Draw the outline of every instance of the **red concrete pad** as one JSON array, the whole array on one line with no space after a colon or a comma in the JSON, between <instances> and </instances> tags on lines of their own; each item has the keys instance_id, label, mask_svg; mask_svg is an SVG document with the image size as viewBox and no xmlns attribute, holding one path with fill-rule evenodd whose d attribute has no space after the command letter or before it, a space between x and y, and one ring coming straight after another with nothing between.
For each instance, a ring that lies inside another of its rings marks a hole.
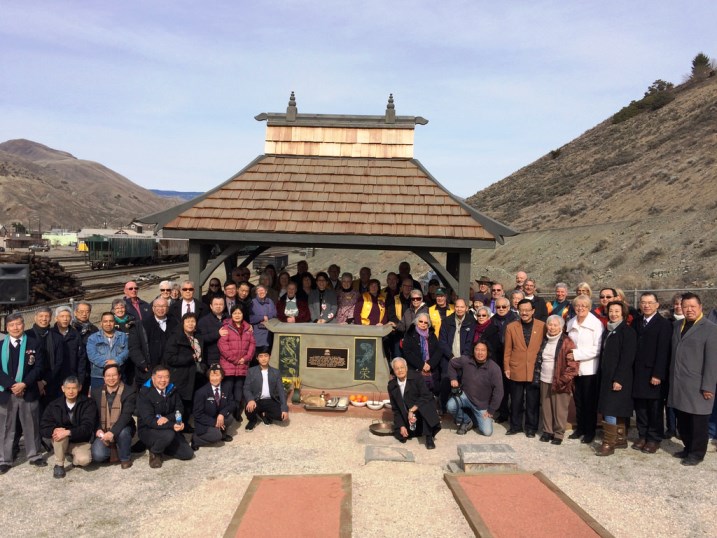
<instances>
[{"instance_id":1,"label":"red concrete pad","mask_svg":"<svg viewBox=\"0 0 717 538\"><path fill-rule=\"evenodd\" d=\"M563 536L573 538L611 537L612 535L541 473L515 472L496 473L475 474L446 474L445 479L473 530L480 537L508 537L529 536L533 538L548 537L553 538Z\"/></svg>"},{"instance_id":2,"label":"red concrete pad","mask_svg":"<svg viewBox=\"0 0 717 538\"><path fill-rule=\"evenodd\" d=\"M264 536L268 537L289 536L293 538L342 537L350 538L352 531L351 506L351 474L339 475L296 475L254 476L224 535L227 538L254 536Z\"/></svg>"}]
</instances>

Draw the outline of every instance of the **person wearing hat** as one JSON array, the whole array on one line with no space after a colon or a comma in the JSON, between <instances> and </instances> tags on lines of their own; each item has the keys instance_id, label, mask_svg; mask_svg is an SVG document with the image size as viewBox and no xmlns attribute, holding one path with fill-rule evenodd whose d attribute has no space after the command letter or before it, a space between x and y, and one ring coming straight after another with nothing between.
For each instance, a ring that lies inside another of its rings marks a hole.
<instances>
[{"instance_id":1,"label":"person wearing hat","mask_svg":"<svg viewBox=\"0 0 717 538\"><path fill-rule=\"evenodd\" d=\"M474 293L472 299L473 301L478 300L482 301L484 305L488 304L491 300L491 295L490 288L493 283L487 276L482 276L476 281L479 287L478 292Z\"/></svg>"},{"instance_id":2,"label":"person wearing hat","mask_svg":"<svg viewBox=\"0 0 717 538\"><path fill-rule=\"evenodd\" d=\"M445 319L455 311L454 305L448 303L448 299L446 289L443 287L437 287L435 291L435 304L429 307L428 311L432 327L437 339L440 333L440 326Z\"/></svg>"},{"instance_id":3,"label":"person wearing hat","mask_svg":"<svg viewBox=\"0 0 717 538\"><path fill-rule=\"evenodd\" d=\"M24 333L24 319L21 313L13 312L6 317L5 324L7 335L0 344L0 475L10 471L13 460L12 446L18 419L25 435L24 444L27 458L32 466L48 466L40 454L39 435L39 394L38 381L42 378L45 350L32 332Z\"/></svg>"},{"instance_id":4,"label":"person wearing hat","mask_svg":"<svg viewBox=\"0 0 717 538\"><path fill-rule=\"evenodd\" d=\"M249 369L243 389L246 402L246 412L248 420L246 430L252 431L260 418L267 426L275 420L284 421L288 419L288 407L286 401L286 397L279 370L269 365L270 357L270 351L268 347L263 347L258 349L257 358L259 364Z\"/></svg>"},{"instance_id":5,"label":"person wearing hat","mask_svg":"<svg viewBox=\"0 0 717 538\"><path fill-rule=\"evenodd\" d=\"M209 382L196 391L194 398L193 410L194 418L194 433L192 437L191 446L194 451L198 450L200 446L216 443L220 441L229 442L234 439L227 432L228 427L234 422L233 414L237 405L232 392L232 385L228 382L224 382L224 370L218 363L214 363L207 369L207 377Z\"/></svg>"}]
</instances>

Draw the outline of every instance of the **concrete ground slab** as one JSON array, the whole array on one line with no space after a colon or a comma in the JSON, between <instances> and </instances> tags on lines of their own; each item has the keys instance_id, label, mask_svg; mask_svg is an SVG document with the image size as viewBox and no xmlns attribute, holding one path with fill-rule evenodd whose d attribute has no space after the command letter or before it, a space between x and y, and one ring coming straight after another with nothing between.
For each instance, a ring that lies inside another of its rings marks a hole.
<instances>
[{"instance_id":1,"label":"concrete ground slab","mask_svg":"<svg viewBox=\"0 0 717 538\"><path fill-rule=\"evenodd\" d=\"M384 446L370 446L365 446L365 462L368 463L372 461L383 461L406 462L415 462L415 457L412 452L404 448Z\"/></svg>"}]
</instances>

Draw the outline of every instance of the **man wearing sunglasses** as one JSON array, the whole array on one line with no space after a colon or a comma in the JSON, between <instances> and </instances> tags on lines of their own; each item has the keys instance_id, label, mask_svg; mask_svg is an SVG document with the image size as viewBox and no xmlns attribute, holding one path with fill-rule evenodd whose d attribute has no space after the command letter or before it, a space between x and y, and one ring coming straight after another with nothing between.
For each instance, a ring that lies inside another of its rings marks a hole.
<instances>
[{"instance_id":1,"label":"man wearing sunglasses","mask_svg":"<svg viewBox=\"0 0 717 538\"><path fill-rule=\"evenodd\" d=\"M196 299L194 296L195 287L193 281L186 280L182 282L180 290L181 292L181 300L173 303L170 307L169 314L172 317L177 320L181 320L186 313L194 313L199 318L203 317L208 311L206 305L201 301Z\"/></svg>"},{"instance_id":2,"label":"man wearing sunglasses","mask_svg":"<svg viewBox=\"0 0 717 538\"><path fill-rule=\"evenodd\" d=\"M124 287L124 299L126 306L127 313L131 314L139 321L146 317L151 315L151 306L146 302L139 298L138 293L138 284L134 281L128 281Z\"/></svg>"}]
</instances>

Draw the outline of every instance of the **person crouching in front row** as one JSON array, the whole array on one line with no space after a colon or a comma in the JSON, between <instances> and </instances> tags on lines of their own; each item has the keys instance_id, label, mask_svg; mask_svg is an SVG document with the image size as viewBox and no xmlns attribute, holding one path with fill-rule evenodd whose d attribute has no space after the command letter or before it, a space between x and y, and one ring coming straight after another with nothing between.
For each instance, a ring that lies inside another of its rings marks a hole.
<instances>
[{"instance_id":1,"label":"person crouching in front row","mask_svg":"<svg viewBox=\"0 0 717 538\"><path fill-rule=\"evenodd\" d=\"M64 478L66 474L64 467L66 455L72 455L73 467L86 467L91 461L91 441L97 421L97 410L93 402L86 395L80 394L81 386L76 376L69 376L64 381L61 388L63 395L50 403L43 414L40 426L40 430L43 437L52 439L56 463L54 467L53 476L57 478Z\"/></svg>"},{"instance_id":2,"label":"person crouching in front row","mask_svg":"<svg viewBox=\"0 0 717 538\"><path fill-rule=\"evenodd\" d=\"M162 455L165 454L181 460L193 459L194 453L183 434L184 424L182 417L184 410L181 399L170 380L170 372L167 366L159 365L154 367L150 380L140 389L137 399L138 433L140 439L149 450L149 467L159 469L162 465Z\"/></svg>"},{"instance_id":3,"label":"person crouching in front row","mask_svg":"<svg viewBox=\"0 0 717 538\"><path fill-rule=\"evenodd\" d=\"M501 368L495 361L489 359L490 352L487 343L480 341L475 344L473 351L473 357L464 356L452 358L449 363L448 372L452 389L458 389L461 385L458 379L460 371L462 375L462 390L459 394L455 394L447 401L447 409L454 417L459 427L456 433L463 436L474 427L471 415L476 419L479 432L486 436L491 436L493 432L493 417L500 406L503 396L503 384Z\"/></svg>"},{"instance_id":4,"label":"person crouching in front row","mask_svg":"<svg viewBox=\"0 0 717 538\"><path fill-rule=\"evenodd\" d=\"M224 371L220 365L215 363L210 366L207 372L209 383L204 385L195 393L193 407L194 423L195 423L191 446L194 451L198 450L200 446L216 443L220 441L229 442L234 439L227 432L227 428L234 422L233 415L236 405L229 382L224 382Z\"/></svg>"},{"instance_id":5,"label":"person crouching in front row","mask_svg":"<svg viewBox=\"0 0 717 538\"><path fill-rule=\"evenodd\" d=\"M245 430L253 430L260 418L267 425L276 420L284 421L288 419L288 409L284 390L279 370L269 366L270 352L268 347L258 348L257 358L259 365L249 368L243 390L246 403L246 411L248 422Z\"/></svg>"},{"instance_id":6,"label":"person crouching in front row","mask_svg":"<svg viewBox=\"0 0 717 538\"><path fill-rule=\"evenodd\" d=\"M394 435L400 442L405 443L408 438L425 436L426 449L435 449L434 437L441 429L439 417L436 410L433 396L426 386L422 376L419 372L409 371L405 359L396 356L391 362L391 366L396 377L388 382L388 391L394 416Z\"/></svg>"},{"instance_id":7,"label":"person crouching in front row","mask_svg":"<svg viewBox=\"0 0 717 538\"><path fill-rule=\"evenodd\" d=\"M132 467L131 454L131 443L135 430L134 414L136 405L136 392L133 385L122 383L119 365L111 363L105 365L103 369L104 386L91 389L91 396L98 410L98 423L92 448L92 458L97 464L111 460L113 449L116 449L122 470Z\"/></svg>"}]
</instances>

